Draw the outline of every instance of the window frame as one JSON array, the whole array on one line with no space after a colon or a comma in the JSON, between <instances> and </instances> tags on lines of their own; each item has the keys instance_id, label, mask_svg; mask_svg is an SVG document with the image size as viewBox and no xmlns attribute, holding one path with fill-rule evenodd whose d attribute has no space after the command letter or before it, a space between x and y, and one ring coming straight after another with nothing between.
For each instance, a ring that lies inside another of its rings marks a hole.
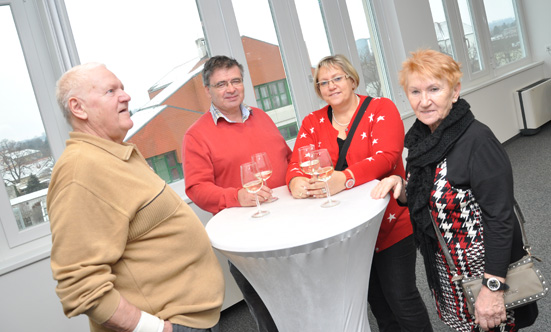
<instances>
[{"instance_id":1,"label":"window frame","mask_svg":"<svg viewBox=\"0 0 551 332\"><path fill-rule=\"evenodd\" d=\"M256 96L256 101L258 105L263 105L262 109L266 112L268 112L281 107L292 105L292 101L286 78L280 80L274 81L262 84L256 85L254 88ZM273 98L279 98L281 104L277 107L274 107ZM267 88L268 95L265 97L260 94L262 94L260 88ZM284 104L281 103L281 98L282 94L286 96L288 103ZM272 107L268 108L264 107L264 100L269 100ZM281 92L278 85L279 83L283 83L283 87L285 91ZM272 92L273 86L278 92L275 96Z\"/></svg>"},{"instance_id":2,"label":"window frame","mask_svg":"<svg viewBox=\"0 0 551 332\"><path fill-rule=\"evenodd\" d=\"M56 161L64 150L71 128L59 110L55 97L55 85L57 80L64 72L80 62L64 0L47 0L37 1L15 0L0 0L0 5L10 5L33 86L53 157ZM287 75L286 85L288 96L296 111L297 129L309 113L319 108L319 99L312 86L313 80L308 52L302 34L294 0L267 0L270 6ZM231 1L225 0L196 0L203 27L204 35L208 54L223 54L234 57L244 66L245 72L244 83L246 91L244 103L251 105L256 105L254 90L248 70L242 43ZM0 197L1 210L6 212L0 212L0 275L49 256L51 247L51 239L49 222L23 231L24 238L13 232L13 227L17 228L16 221L12 222L12 230L5 231L5 225L11 223L7 212L11 213L11 206L6 210L2 204L10 204L5 191ZM333 53L345 53L357 68L361 68L358 57L350 23L340 17L346 13L346 0L321 0L320 5L328 20L332 23L328 36ZM178 194L186 200L184 180L169 184ZM394 49L387 40L382 42L381 48L386 51ZM395 68L387 67L387 76L394 78ZM379 0L364 0L369 5ZM384 35L384 26L379 26L381 35ZM292 149L294 139L287 142ZM348 22L344 29L342 26L343 21ZM397 80L391 78L392 85Z\"/></svg>"},{"instance_id":3,"label":"window frame","mask_svg":"<svg viewBox=\"0 0 551 332\"><path fill-rule=\"evenodd\" d=\"M471 87L482 84L488 81L508 74L531 63L531 55L527 40L521 3L517 0L511 0L514 7L519 29L519 37L523 46L525 57L497 68L494 60L494 56L491 44L491 33L488 26L486 10L483 1L465 0L470 7L473 26L479 47L480 54L480 58L483 68L477 72L472 72L470 66L465 65L461 68L464 74L462 82L464 88ZM468 49L464 39L464 32L458 0L442 0L450 32L452 47L454 51L455 59L461 63L466 64L469 62Z\"/></svg>"}]
</instances>

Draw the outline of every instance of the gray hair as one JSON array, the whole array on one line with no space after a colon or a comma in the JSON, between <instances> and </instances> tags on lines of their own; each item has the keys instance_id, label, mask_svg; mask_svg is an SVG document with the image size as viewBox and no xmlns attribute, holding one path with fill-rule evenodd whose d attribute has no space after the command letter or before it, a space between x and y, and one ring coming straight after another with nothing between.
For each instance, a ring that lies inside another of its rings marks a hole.
<instances>
[{"instance_id":1,"label":"gray hair","mask_svg":"<svg viewBox=\"0 0 551 332\"><path fill-rule=\"evenodd\" d=\"M202 71L203 81L204 86L210 86L210 78L215 70L223 68L225 69L229 69L236 66L240 69L241 77L243 77L244 71L243 66L234 59L223 55L217 56L212 57L205 63Z\"/></svg>"},{"instance_id":2,"label":"gray hair","mask_svg":"<svg viewBox=\"0 0 551 332\"><path fill-rule=\"evenodd\" d=\"M79 91L88 79L89 78L88 73L95 68L102 67L107 68L104 64L96 62L87 63L75 66L63 74L61 78L57 81L56 88L56 98L59 106L64 116L69 123L71 123L72 114L68 104L69 99L77 95Z\"/></svg>"}]
</instances>

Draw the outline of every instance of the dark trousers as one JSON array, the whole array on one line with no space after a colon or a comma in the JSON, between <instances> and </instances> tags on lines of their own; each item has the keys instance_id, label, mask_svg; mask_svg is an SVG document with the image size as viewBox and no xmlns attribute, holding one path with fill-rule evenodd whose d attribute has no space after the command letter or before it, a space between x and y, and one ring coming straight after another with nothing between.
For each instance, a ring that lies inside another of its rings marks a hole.
<instances>
[{"instance_id":1,"label":"dark trousers","mask_svg":"<svg viewBox=\"0 0 551 332\"><path fill-rule=\"evenodd\" d=\"M184 326L176 324L172 324L173 330L173 332L219 332L219 326L218 324L211 328L207 329L197 329Z\"/></svg>"},{"instance_id":2,"label":"dark trousers","mask_svg":"<svg viewBox=\"0 0 551 332\"><path fill-rule=\"evenodd\" d=\"M420 295L416 285L415 265L416 255L416 248L414 243L413 236L409 236L389 248L374 254L370 278L368 297L370 307L376 319L380 332L413 331L411 332L433 331L426 307Z\"/></svg>"},{"instance_id":3,"label":"dark trousers","mask_svg":"<svg viewBox=\"0 0 551 332\"><path fill-rule=\"evenodd\" d=\"M278 332L277 328L268 310L260 297L249 282L243 275L232 263L228 261L230 269L230 271L243 295L245 301L253 317L256 322L260 332Z\"/></svg>"}]
</instances>

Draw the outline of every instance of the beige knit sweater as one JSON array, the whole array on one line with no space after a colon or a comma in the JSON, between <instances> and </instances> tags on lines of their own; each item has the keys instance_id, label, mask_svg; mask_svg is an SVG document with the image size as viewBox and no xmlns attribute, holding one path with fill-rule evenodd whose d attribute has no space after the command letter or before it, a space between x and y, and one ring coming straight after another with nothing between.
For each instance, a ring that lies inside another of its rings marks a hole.
<instances>
[{"instance_id":1,"label":"beige knit sweater","mask_svg":"<svg viewBox=\"0 0 551 332\"><path fill-rule=\"evenodd\" d=\"M196 328L210 328L218 322L224 291L224 281L222 272L202 223L186 203L160 178L153 171L133 144L119 144L83 133L72 132L66 149L54 167L47 199L52 235L51 267L58 284L56 289L65 313L69 318L83 313L89 316L91 331L107 331L99 325L110 318L117 308L121 295L138 308L174 323Z\"/></svg>"}]
</instances>

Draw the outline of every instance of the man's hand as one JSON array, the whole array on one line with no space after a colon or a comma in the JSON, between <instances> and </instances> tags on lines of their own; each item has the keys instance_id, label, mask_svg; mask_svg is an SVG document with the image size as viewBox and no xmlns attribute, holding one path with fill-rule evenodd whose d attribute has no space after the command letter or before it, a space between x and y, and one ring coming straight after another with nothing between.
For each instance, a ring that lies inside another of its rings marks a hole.
<instances>
[{"instance_id":1,"label":"man's hand","mask_svg":"<svg viewBox=\"0 0 551 332\"><path fill-rule=\"evenodd\" d=\"M238 200L241 206L245 207L250 206L256 206L256 201L254 193L249 193L246 189L242 188L238 191ZM272 197L272 190L264 184L257 193L260 204L266 201Z\"/></svg>"},{"instance_id":2,"label":"man's hand","mask_svg":"<svg viewBox=\"0 0 551 332\"><path fill-rule=\"evenodd\" d=\"M119 304L116 311L111 317L111 318L101 325L112 330L120 332L133 332L136 327L137 326L141 316L141 310L136 307L128 302L125 298L121 296ZM173 332L172 325L169 321L164 321L164 325L163 332Z\"/></svg>"}]
</instances>

